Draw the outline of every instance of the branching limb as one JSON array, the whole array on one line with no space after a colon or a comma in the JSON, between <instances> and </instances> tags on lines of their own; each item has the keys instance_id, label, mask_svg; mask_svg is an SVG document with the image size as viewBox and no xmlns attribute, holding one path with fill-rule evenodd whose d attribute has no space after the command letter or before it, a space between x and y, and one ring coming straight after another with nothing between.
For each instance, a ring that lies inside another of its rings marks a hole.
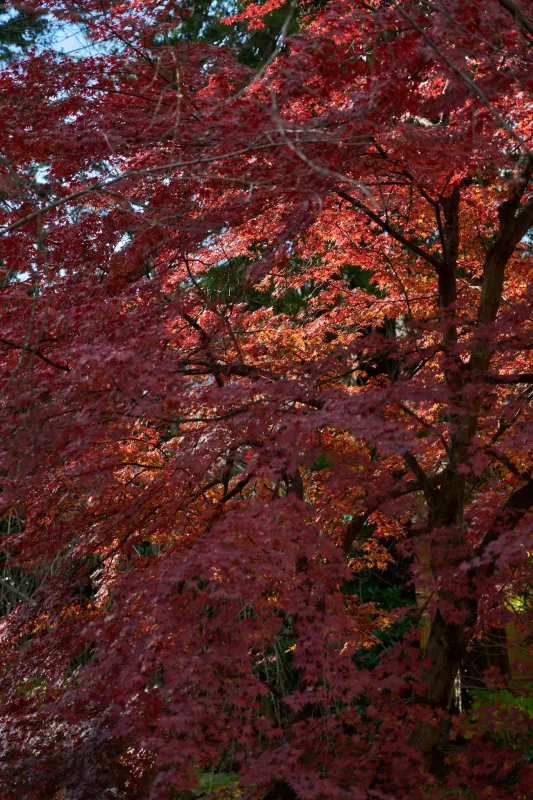
<instances>
[{"instance_id":1,"label":"branching limb","mask_svg":"<svg viewBox=\"0 0 533 800\"><path fill-rule=\"evenodd\" d=\"M507 455L496 448L490 447L486 448L486 452L491 455L504 466L505 466L507 470L521 480L529 480L529 473L526 473L518 469Z\"/></svg>"},{"instance_id":2,"label":"branching limb","mask_svg":"<svg viewBox=\"0 0 533 800\"><path fill-rule=\"evenodd\" d=\"M422 489L421 483L418 480L414 481L407 481L396 485L393 489L374 498L368 503L366 511L354 517L347 527L343 545L343 550L346 556L349 554L353 545L356 540L362 533L364 526L370 515L387 502L417 491Z\"/></svg>"},{"instance_id":3,"label":"branching limb","mask_svg":"<svg viewBox=\"0 0 533 800\"><path fill-rule=\"evenodd\" d=\"M433 505L433 500L434 490L430 480L414 455L409 451L405 451L403 454L403 458L406 464L413 473L423 491L429 505Z\"/></svg>"},{"instance_id":4,"label":"branching limb","mask_svg":"<svg viewBox=\"0 0 533 800\"><path fill-rule=\"evenodd\" d=\"M381 217L369 208L365 204L353 197L342 189L335 189L335 193L350 204L355 208L361 211L380 227L385 232L408 249L414 254L422 258L436 269L440 271L442 264L441 260L426 251L411 240L407 238L393 226L381 219Z\"/></svg>"},{"instance_id":5,"label":"branching limb","mask_svg":"<svg viewBox=\"0 0 533 800\"><path fill-rule=\"evenodd\" d=\"M0 342L15 349L26 351L36 356L43 361L53 367L70 373L71 369L69 366L58 363L49 358L41 352L38 348L23 344L19 344L3 337L0 337Z\"/></svg>"}]
</instances>

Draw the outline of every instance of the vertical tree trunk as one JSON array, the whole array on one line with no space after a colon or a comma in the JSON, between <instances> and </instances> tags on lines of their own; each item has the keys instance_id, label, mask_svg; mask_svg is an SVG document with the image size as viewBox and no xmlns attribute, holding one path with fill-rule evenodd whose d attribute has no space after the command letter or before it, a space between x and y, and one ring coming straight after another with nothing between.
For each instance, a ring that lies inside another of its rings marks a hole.
<instances>
[{"instance_id":1,"label":"vertical tree trunk","mask_svg":"<svg viewBox=\"0 0 533 800\"><path fill-rule=\"evenodd\" d=\"M432 663L425 676L427 687L422 696L417 697L417 702L439 711L447 711L451 703L455 682L466 653L470 637L468 627L461 625L447 623L438 611L433 621L428 642L423 656ZM442 729L436 718L434 723L423 723L416 729L411 743L421 751L425 765L430 767Z\"/></svg>"},{"instance_id":2,"label":"vertical tree trunk","mask_svg":"<svg viewBox=\"0 0 533 800\"><path fill-rule=\"evenodd\" d=\"M470 448L478 429L479 416L482 411L484 378L490 366L492 350L489 332L476 338L471 350L468 367L455 357L456 331L453 319L456 297L456 267L459 248L459 192L455 189L450 196L441 201L445 224L440 221L440 210L436 210L443 255L437 268L439 283L439 301L445 317L451 309L450 323L444 333L443 344L448 354L450 367L445 370L446 383L451 387L455 409L452 415L447 453L448 462L438 490L434 490L429 479L423 479L424 491L428 505L428 527L433 536L431 547L431 566L441 585L437 598L440 607L433 619L424 657L430 664L424 676L425 688L417 699L421 703L442 713L448 711L455 681L469 644L476 621L483 578L491 575L495 565L476 573L471 567L468 576L468 585L452 585L451 576L456 568L470 558L463 530L465 494L465 479L463 467L468 463ZM533 160L529 154L522 160L509 196L498 208L499 229L486 255L483 270L482 290L478 311L478 325L485 327L495 322L500 304L506 266L518 243L533 223L533 202L530 198L521 208L521 201L533 174ZM477 556L501 535L502 526L513 526L533 501L533 485L531 491L526 486L513 494L485 537ZM411 742L421 750L424 762L430 766L441 733L438 724L420 723ZM465 396L465 386L475 390ZM414 473L422 471L415 463Z\"/></svg>"}]
</instances>

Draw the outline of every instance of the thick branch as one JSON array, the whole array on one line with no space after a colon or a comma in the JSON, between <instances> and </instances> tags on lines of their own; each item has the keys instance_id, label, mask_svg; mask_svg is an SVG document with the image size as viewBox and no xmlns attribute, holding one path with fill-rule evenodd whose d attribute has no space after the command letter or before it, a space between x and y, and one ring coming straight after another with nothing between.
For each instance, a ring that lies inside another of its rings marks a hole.
<instances>
[{"instance_id":1,"label":"thick branch","mask_svg":"<svg viewBox=\"0 0 533 800\"><path fill-rule=\"evenodd\" d=\"M385 221L363 203L340 189L336 189L335 192L355 208L360 210L374 222L384 231L388 233L394 239L402 244L413 253L422 258L432 265L435 269L440 270L442 264L441 260L426 251L415 243L404 236L391 225Z\"/></svg>"},{"instance_id":2,"label":"thick branch","mask_svg":"<svg viewBox=\"0 0 533 800\"><path fill-rule=\"evenodd\" d=\"M521 212L515 215L513 208L518 206L519 199L512 198L501 205L499 210L500 216L500 229L486 256L484 268L481 297L478 312L478 325L483 326L491 324L495 321L501 300L506 265L512 256L517 245L533 224L533 200L528 201ZM473 372L485 373L489 366L491 353L488 338L484 337L473 345L471 356L470 367ZM531 174L532 159L528 157L528 181Z\"/></svg>"},{"instance_id":3,"label":"thick branch","mask_svg":"<svg viewBox=\"0 0 533 800\"><path fill-rule=\"evenodd\" d=\"M522 168L515 178L508 198L498 207L499 229L486 255L484 264L481 297L479 303L477 325L481 328L472 346L469 363L470 379L475 381L486 376L490 363L492 352L491 330L486 328L495 322L501 302L506 267L518 244L533 224L533 199L528 200L520 211L520 204L531 178L533 170L533 156L527 155L522 162ZM462 502L461 480L455 471L456 467L464 462L470 445L478 427L478 419L481 408L481 393L476 400L469 404L469 408L466 414L456 422L451 438L451 451L452 480L460 491L455 493L454 502ZM447 497L446 504L451 500Z\"/></svg>"},{"instance_id":4,"label":"thick branch","mask_svg":"<svg viewBox=\"0 0 533 800\"><path fill-rule=\"evenodd\" d=\"M369 516L381 506L385 503L416 491L420 491L422 487L418 480L398 484L388 492L377 496L369 503L365 512L354 517L347 527L343 547L345 555L349 554L354 543L358 537L362 534L363 528Z\"/></svg>"},{"instance_id":5,"label":"thick branch","mask_svg":"<svg viewBox=\"0 0 533 800\"><path fill-rule=\"evenodd\" d=\"M496 448L492 447L486 448L486 452L497 460L511 473L521 480L529 480L529 475L518 469L507 455Z\"/></svg>"},{"instance_id":6,"label":"thick branch","mask_svg":"<svg viewBox=\"0 0 533 800\"><path fill-rule=\"evenodd\" d=\"M443 261L439 270L439 297L441 308L447 308L456 302L457 298L456 275L456 270L459 247L459 214L460 190L458 185L450 195L442 200L442 205L444 213L444 228L442 233L443 245Z\"/></svg>"},{"instance_id":7,"label":"thick branch","mask_svg":"<svg viewBox=\"0 0 533 800\"><path fill-rule=\"evenodd\" d=\"M528 200L520 211L520 203L527 189L533 173L533 156L529 155L524 158L521 170L516 177L512 186L510 197L500 204L498 211L500 225L496 236L486 255L483 272L482 289L478 313L478 325L488 325L495 321L501 300L505 269L518 244L533 224L533 199ZM488 360L485 366L486 352L479 352L477 356L475 352L480 346L475 344L472 355L472 366L478 367L475 362L481 357L480 367L488 366Z\"/></svg>"},{"instance_id":8,"label":"thick branch","mask_svg":"<svg viewBox=\"0 0 533 800\"><path fill-rule=\"evenodd\" d=\"M432 505L433 501L433 488L428 477L420 465L416 458L410 451L403 452L403 457L406 464L415 476L423 491L429 505Z\"/></svg>"},{"instance_id":9,"label":"thick branch","mask_svg":"<svg viewBox=\"0 0 533 800\"><path fill-rule=\"evenodd\" d=\"M502 385L529 384L533 384L533 373L520 373L516 374L511 374L507 375L503 374L488 374L485 378L486 381L491 384Z\"/></svg>"},{"instance_id":10,"label":"thick branch","mask_svg":"<svg viewBox=\"0 0 533 800\"><path fill-rule=\"evenodd\" d=\"M490 545L497 541L503 533L515 527L525 514L533 505L533 479L530 479L519 489L514 492L508 499L504 506L497 515L496 518L475 553L475 558L479 559L486 553ZM494 573L495 567L495 562L493 558L485 568L484 573L488 578Z\"/></svg>"},{"instance_id":11,"label":"thick branch","mask_svg":"<svg viewBox=\"0 0 533 800\"><path fill-rule=\"evenodd\" d=\"M520 8L518 8L512 0L498 0L501 6L507 10L532 36L533 34L533 23L528 19Z\"/></svg>"},{"instance_id":12,"label":"thick branch","mask_svg":"<svg viewBox=\"0 0 533 800\"><path fill-rule=\"evenodd\" d=\"M297 468L292 472L284 472L282 477L286 485L287 495L294 494L299 500L304 501L305 497L305 493L303 481L299 469Z\"/></svg>"},{"instance_id":13,"label":"thick branch","mask_svg":"<svg viewBox=\"0 0 533 800\"><path fill-rule=\"evenodd\" d=\"M72 369L69 366L57 363L42 353L38 348L29 346L30 345L19 344L3 337L0 337L0 342L15 349L26 351L33 354L46 363L55 368L68 372Z\"/></svg>"}]
</instances>

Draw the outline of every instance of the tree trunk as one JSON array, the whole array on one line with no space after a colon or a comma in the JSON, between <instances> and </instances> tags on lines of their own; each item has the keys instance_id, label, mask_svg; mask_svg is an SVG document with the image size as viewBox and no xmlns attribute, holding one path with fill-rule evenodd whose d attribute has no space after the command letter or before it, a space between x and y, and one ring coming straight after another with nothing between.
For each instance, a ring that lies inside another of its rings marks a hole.
<instances>
[{"instance_id":1,"label":"tree trunk","mask_svg":"<svg viewBox=\"0 0 533 800\"><path fill-rule=\"evenodd\" d=\"M448 623L444 619L438 610L431 627L429 639L423 656L432 662L425 676L426 690L416 698L417 702L439 711L447 711L450 707L455 683L461 664L465 657L471 636L469 630L466 626ZM434 723L424 723L419 725L412 738L411 744L421 750L425 766L429 769L443 728L436 715Z\"/></svg>"}]
</instances>

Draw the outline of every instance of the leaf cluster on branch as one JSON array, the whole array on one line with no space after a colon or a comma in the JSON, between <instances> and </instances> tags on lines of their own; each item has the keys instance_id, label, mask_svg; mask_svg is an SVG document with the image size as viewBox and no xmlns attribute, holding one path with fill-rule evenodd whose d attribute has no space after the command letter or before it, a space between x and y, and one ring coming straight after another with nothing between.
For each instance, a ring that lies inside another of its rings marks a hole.
<instances>
[{"instance_id":1,"label":"leaf cluster on branch","mask_svg":"<svg viewBox=\"0 0 533 800\"><path fill-rule=\"evenodd\" d=\"M532 639L533 377L532 257L533 197L533 2L496 0L261 2L239 4L49 0L46 14L82 27L95 47L78 57L43 49L0 69L0 613L0 795L8 800L91 800L108 797L186 800L208 795L276 800L415 800L460 797L526 799L533 790L528 693L514 685L508 631L518 631L525 664ZM27 0L23 12L41 18L44 4Z\"/></svg>"}]
</instances>

